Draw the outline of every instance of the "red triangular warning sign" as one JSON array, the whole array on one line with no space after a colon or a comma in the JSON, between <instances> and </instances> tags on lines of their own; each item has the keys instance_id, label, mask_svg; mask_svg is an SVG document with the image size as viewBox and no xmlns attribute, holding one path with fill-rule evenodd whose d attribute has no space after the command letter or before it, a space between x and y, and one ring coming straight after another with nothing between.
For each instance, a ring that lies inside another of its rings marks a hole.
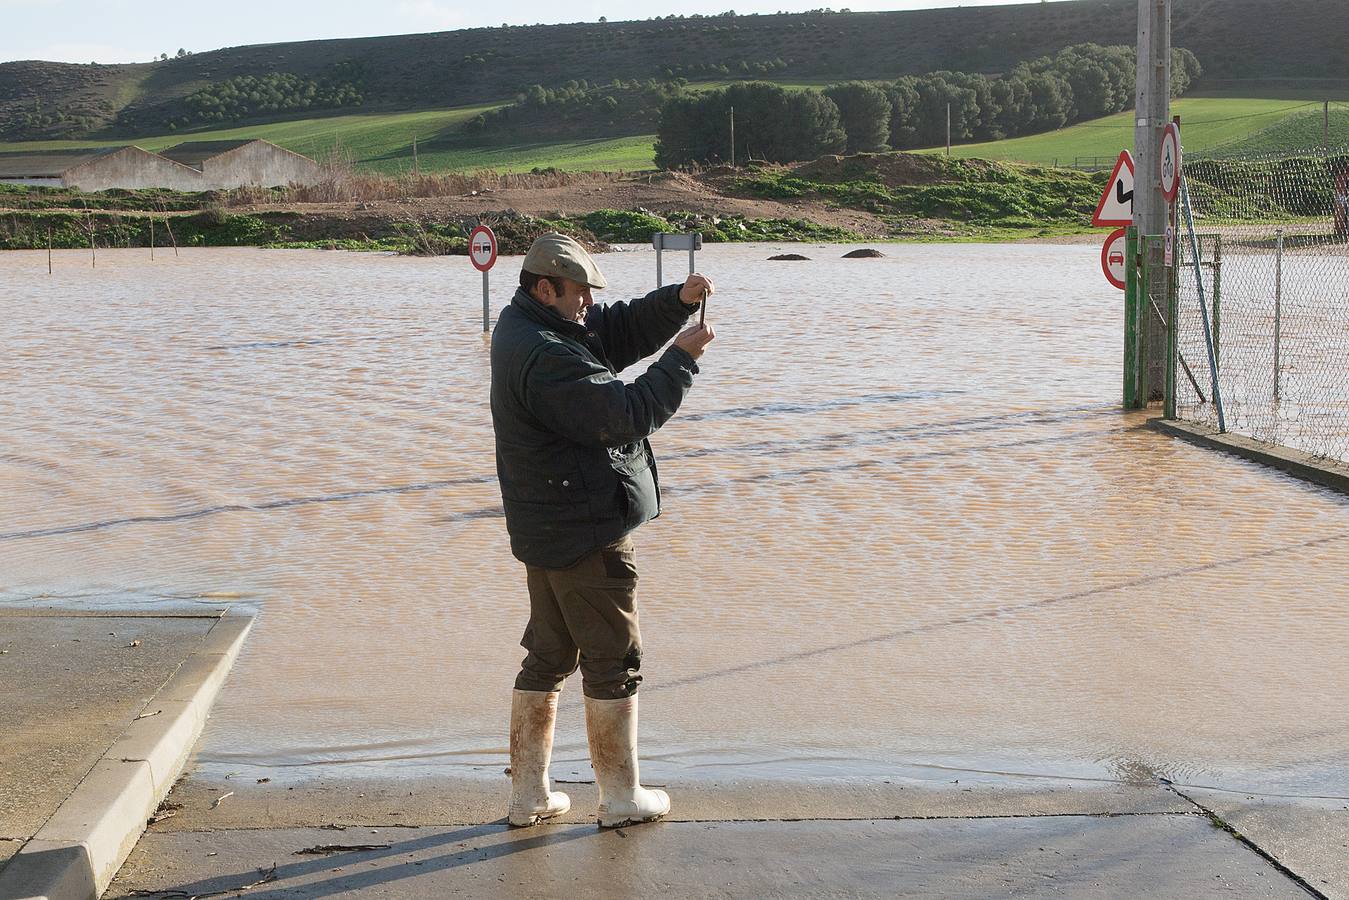
<instances>
[{"instance_id":1,"label":"red triangular warning sign","mask_svg":"<svg viewBox=\"0 0 1349 900\"><path fill-rule=\"evenodd\" d=\"M1134 164L1132 157L1128 150L1122 150L1091 221L1094 226L1111 227L1129 226L1133 224Z\"/></svg>"}]
</instances>

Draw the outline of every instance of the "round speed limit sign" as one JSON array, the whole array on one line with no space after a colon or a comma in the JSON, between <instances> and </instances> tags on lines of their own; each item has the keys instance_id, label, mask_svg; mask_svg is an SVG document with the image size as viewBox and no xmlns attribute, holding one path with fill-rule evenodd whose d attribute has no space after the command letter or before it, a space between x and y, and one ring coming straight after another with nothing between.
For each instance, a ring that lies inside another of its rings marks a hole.
<instances>
[{"instance_id":1,"label":"round speed limit sign","mask_svg":"<svg viewBox=\"0 0 1349 900\"><path fill-rule=\"evenodd\" d=\"M1162 192L1169 203L1174 202L1179 188L1181 173L1181 148L1179 127L1174 122L1167 125L1163 133L1159 155L1160 185Z\"/></svg>"}]
</instances>

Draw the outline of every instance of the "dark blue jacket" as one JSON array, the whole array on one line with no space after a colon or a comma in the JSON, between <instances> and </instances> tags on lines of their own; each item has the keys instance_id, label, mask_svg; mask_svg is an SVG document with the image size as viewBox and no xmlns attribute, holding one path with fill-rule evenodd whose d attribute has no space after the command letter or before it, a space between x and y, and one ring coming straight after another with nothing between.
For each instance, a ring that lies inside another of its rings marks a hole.
<instances>
[{"instance_id":1,"label":"dark blue jacket","mask_svg":"<svg viewBox=\"0 0 1349 900\"><path fill-rule=\"evenodd\" d=\"M496 321L491 344L491 408L496 441L497 468L513 555L526 564L548 568L567 568L589 552L613 542L660 513L659 488L654 458L647 438L675 413L699 369L690 354L672 345L642 374L626 385L615 376L625 368L657 351L684 326L689 315L675 284L658 289L641 299L591 307L585 325L568 321L520 288Z\"/></svg>"}]
</instances>

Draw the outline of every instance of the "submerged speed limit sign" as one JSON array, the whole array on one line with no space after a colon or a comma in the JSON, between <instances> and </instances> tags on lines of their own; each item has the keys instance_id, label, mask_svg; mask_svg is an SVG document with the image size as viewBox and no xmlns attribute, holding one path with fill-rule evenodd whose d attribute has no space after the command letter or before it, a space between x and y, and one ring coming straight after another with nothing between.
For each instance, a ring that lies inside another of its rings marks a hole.
<instances>
[{"instance_id":1,"label":"submerged speed limit sign","mask_svg":"<svg viewBox=\"0 0 1349 900\"><path fill-rule=\"evenodd\" d=\"M478 225L469 234L469 257L473 266L483 273L483 332L487 333L490 329L489 280L489 271L495 264L497 257L497 242L493 231L488 226Z\"/></svg>"},{"instance_id":2,"label":"submerged speed limit sign","mask_svg":"<svg viewBox=\"0 0 1349 900\"><path fill-rule=\"evenodd\" d=\"M1168 124L1164 130L1159 154L1160 184L1161 189L1169 204L1174 202L1179 188L1181 173L1181 147L1179 126L1174 122Z\"/></svg>"}]
</instances>

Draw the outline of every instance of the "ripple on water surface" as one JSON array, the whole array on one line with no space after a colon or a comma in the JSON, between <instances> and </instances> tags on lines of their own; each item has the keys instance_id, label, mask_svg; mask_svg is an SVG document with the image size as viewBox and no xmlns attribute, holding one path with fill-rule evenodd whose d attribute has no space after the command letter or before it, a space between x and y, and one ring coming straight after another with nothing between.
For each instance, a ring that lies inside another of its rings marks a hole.
<instances>
[{"instance_id":1,"label":"ripple on water surface","mask_svg":"<svg viewBox=\"0 0 1349 900\"><path fill-rule=\"evenodd\" d=\"M789 270L764 261L775 247L716 245L699 258L719 286L713 317L719 332L684 408L656 437L667 511L639 533L646 682L643 749L659 768L684 774L882 772L913 764L1133 780L1141 773L1256 792L1349 793L1346 621L1349 529L1345 499L1142 430L1140 417L1119 414L1119 295L1102 288L1094 248L1049 246L895 246L884 260L820 260ZM0 450L0 600L67 596L88 603L238 596L263 612L210 722L201 757L207 765L285 772L493 771L504 759L504 722L526 609L522 567L508 554L495 480L478 275L463 262L335 253L211 250L149 261L142 252L106 252L92 271L78 254L59 254L53 277L38 254L0 255L4 449ZM609 300L646 291L655 267L648 251L605 256ZM558 759L584 759L577 684L565 694ZM501 261L495 300L504 304L518 260Z\"/></svg>"}]
</instances>

